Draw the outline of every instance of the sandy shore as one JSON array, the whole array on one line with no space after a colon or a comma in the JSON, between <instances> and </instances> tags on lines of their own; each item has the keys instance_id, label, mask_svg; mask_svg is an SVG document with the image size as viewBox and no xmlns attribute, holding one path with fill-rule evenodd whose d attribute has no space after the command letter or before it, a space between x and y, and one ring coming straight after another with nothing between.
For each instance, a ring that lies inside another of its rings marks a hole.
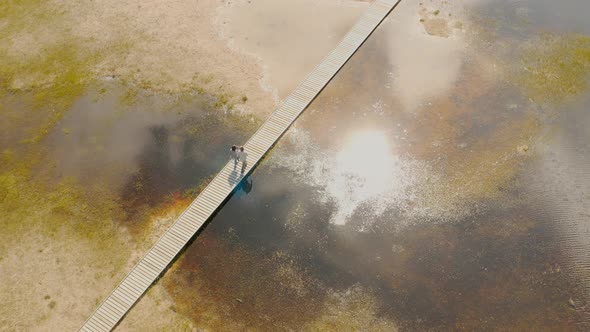
<instances>
[{"instance_id":1,"label":"sandy shore","mask_svg":"<svg viewBox=\"0 0 590 332\"><path fill-rule=\"evenodd\" d=\"M66 17L75 28L72 32L80 40L89 41L89 48L105 47L123 41L127 46L127 50L120 56L119 52L107 55L97 68L99 75L118 77L144 83L151 88L162 91L178 92L188 88L197 88L214 95L227 94L237 100L243 96L248 97L247 109L252 112L267 114L274 106L271 95L261 87L259 82L262 78L261 70L257 62L249 56L241 54L229 48L219 36L216 26L218 8L226 3L210 0L177 0L162 2L155 1L149 2L136 0L118 1L83 2L67 0L56 0L55 5L67 10Z\"/></svg>"},{"instance_id":2,"label":"sandy shore","mask_svg":"<svg viewBox=\"0 0 590 332\"><path fill-rule=\"evenodd\" d=\"M265 89L272 92L275 102L286 97L339 42L368 6L368 2L349 0L342 1L326 0L305 0L287 1L265 0L238 0L219 8L218 25L222 37L232 49L256 59L264 74L261 83Z\"/></svg>"}]
</instances>

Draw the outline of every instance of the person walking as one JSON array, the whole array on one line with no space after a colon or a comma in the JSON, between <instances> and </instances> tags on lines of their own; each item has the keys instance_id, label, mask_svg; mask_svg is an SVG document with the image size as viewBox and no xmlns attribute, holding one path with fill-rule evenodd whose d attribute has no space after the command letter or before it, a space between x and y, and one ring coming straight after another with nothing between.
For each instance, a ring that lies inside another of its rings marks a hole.
<instances>
[{"instance_id":1,"label":"person walking","mask_svg":"<svg viewBox=\"0 0 590 332\"><path fill-rule=\"evenodd\" d=\"M248 153L245 151L243 146L239 148L238 157L239 159L242 163L241 174L243 174L247 166L247 161Z\"/></svg>"},{"instance_id":2,"label":"person walking","mask_svg":"<svg viewBox=\"0 0 590 332\"><path fill-rule=\"evenodd\" d=\"M236 168L239 158L239 153L238 148L236 145L232 145L230 152L230 156L234 161L234 169Z\"/></svg>"}]
</instances>

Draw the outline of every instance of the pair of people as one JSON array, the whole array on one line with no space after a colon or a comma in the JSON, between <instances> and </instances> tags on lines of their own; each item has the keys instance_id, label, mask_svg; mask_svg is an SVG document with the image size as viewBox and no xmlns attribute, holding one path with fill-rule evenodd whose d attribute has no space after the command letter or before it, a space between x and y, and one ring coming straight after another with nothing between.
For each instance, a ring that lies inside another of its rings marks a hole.
<instances>
[{"instance_id":1,"label":"pair of people","mask_svg":"<svg viewBox=\"0 0 590 332\"><path fill-rule=\"evenodd\" d=\"M235 146L237 145L232 145L230 152L231 156L234 160L234 170L236 167L238 162L242 160L242 164L241 173L243 174L247 166L247 157L248 155L243 146L241 147Z\"/></svg>"}]
</instances>

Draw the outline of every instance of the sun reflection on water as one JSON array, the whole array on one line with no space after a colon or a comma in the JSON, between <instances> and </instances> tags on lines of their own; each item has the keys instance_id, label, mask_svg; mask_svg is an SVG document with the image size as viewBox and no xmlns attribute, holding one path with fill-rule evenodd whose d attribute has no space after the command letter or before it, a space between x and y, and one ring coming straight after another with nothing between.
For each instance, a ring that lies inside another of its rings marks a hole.
<instances>
[{"instance_id":1,"label":"sun reflection on water","mask_svg":"<svg viewBox=\"0 0 590 332\"><path fill-rule=\"evenodd\" d=\"M342 174L349 178L352 177L357 180L358 186L354 190L363 197L367 198L384 192L390 185L394 177L395 165L395 161L391 152L391 148L386 136L383 132L375 131L365 131L353 135L337 154L335 161L335 170L337 174Z\"/></svg>"},{"instance_id":2,"label":"sun reflection on water","mask_svg":"<svg viewBox=\"0 0 590 332\"><path fill-rule=\"evenodd\" d=\"M380 217L388 208L406 212L408 203L415 199L413 189L424 174L424 165L395 152L395 145L391 133L376 128L359 131L344 136L342 143L332 149L321 149L306 131L296 128L291 130L288 136L290 144L283 153L277 154L274 160L275 165L288 168L305 183L316 187L322 203L333 203L333 211L330 217L330 222L337 225L345 225L354 214L364 220L361 225L369 226L376 215Z\"/></svg>"},{"instance_id":3,"label":"sun reflection on water","mask_svg":"<svg viewBox=\"0 0 590 332\"><path fill-rule=\"evenodd\" d=\"M326 187L326 191L338 202L339 208L332 220L335 224L345 224L347 219L361 203L371 201L380 202L387 193L394 189L397 165L397 158L392 152L392 148L385 133L377 130L369 130L353 134L336 154ZM372 209L380 209L377 205L373 204Z\"/></svg>"}]
</instances>

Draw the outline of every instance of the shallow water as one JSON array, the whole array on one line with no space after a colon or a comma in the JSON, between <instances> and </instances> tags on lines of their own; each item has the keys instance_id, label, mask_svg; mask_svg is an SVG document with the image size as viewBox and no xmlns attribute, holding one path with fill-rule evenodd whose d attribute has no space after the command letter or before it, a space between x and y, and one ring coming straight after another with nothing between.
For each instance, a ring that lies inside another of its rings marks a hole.
<instances>
[{"instance_id":1,"label":"shallow water","mask_svg":"<svg viewBox=\"0 0 590 332\"><path fill-rule=\"evenodd\" d=\"M590 28L587 23L587 18L585 14L590 10L590 4L584 1L571 0L561 1L540 0L536 1L524 0L497 1L491 0L482 0L478 1L466 1L466 5L474 7L479 12L490 18L499 20L508 23L503 27L508 31L513 31L517 29L538 29L546 31L573 33L581 33L586 34L590 33Z\"/></svg>"},{"instance_id":2,"label":"shallow water","mask_svg":"<svg viewBox=\"0 0 590 332\"><path fill-rule=\"evenodd\" d=\"M328 52L332 50L368 5L366 2L352 1L327 1L305 0L284 1L262 0L240 0L230 6L221 9L219 19L224 38L234 47L258 58L265 74L261 83L268 89L272 89L278 99L285 98L321 60Z\"/></svg>"},{"instance_id":3,"label":"shallow water","mask_svg":"<svg viewBox=\"0 0 590 332\"><path fill-rule=\"evenodd\" d=\"M518 43L542 33L538 27L554 28L542 19L553 8L523 1L520 7L530 6L530 21L524 29L501 13L514 12L513 4L480 3L467 6L402 4L366 44L291 129L271 155L252 175L253 188L251 193L237 192L186 252L179 265L164 281L183 312L200 322L213 312L224 322L262 330L332 328L324 316L331 310L345 310L353 319L349 326L371 330L395 326L403 330L573 330L587 328L588 247L583 237L588 227L588 202L584 173L587 158L586 99L580 96L559 105L536 104L510 79L509 55L519 54ZM517 36L504 26L471 25L469 15L486 15L492 6L504 23L519 26ZM434 16L445 17L452 29L424 28ZM337 306L329 299L354 292L363 294L363 300L342 298ZM366 304L362 314L343 304L351 301ZM203 309L210 301L226 309ZM509 50L489 48L488 43L505 45ZM572 175L580 184L572 192ZM230 264L223 263L229 249ZM577 27L567 23L563 31Z\"/></svg>"},{"instance_id":4,"label":"shallow water","mask_svg":"<svg viewBox=\"0 0 590 332\"><path fill-rule=\"evenodd\" d=\"M130 100L126 94L130 88L113 82L107 82L99 89L90 91L75 101L72 106L39 144L25 144L22 140L39 128L39 119L31 121L31 125L23 125L15 119L12 124L20 124L17 131L6 130L4 135L5 149L17 163L21 163L33 173L29 182L51 187L66 181L73 181L84 188L85 193L91 196L99 192L109 193L124 210L124 216L117 216L117 221L133 220L138 228L144 228L151 222L147 214L134 218L138 212L156 210L162 204L174 198L190 198L199 193L197 189L226 162L226 151L231 144L244 142L260 123L254 116L216 109L214 98L198 95L182 95L162 96L133 88L134 97ZM6 163L7 168L2 171L10 171L11 164ZM21 99L28 100L24 94Z\"/></svg>"}]
</instances>

